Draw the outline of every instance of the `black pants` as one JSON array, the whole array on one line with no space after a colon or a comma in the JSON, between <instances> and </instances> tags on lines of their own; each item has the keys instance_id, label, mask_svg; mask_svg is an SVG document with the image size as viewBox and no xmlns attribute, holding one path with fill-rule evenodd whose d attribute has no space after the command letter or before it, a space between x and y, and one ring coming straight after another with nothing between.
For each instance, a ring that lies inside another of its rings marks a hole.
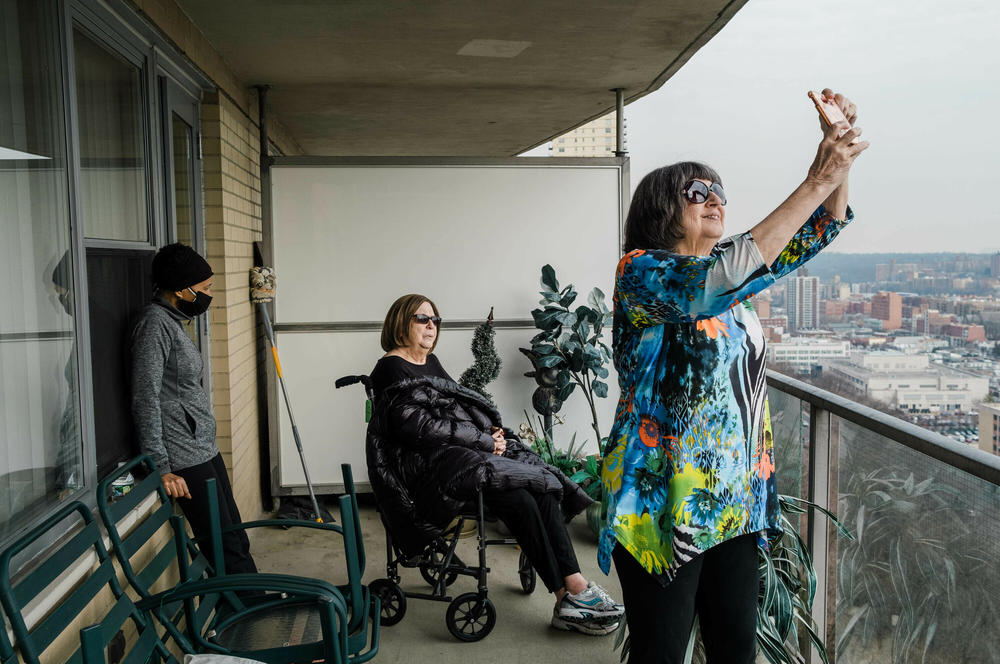
<instances>
[{"instance_id":1,"label":"black pants","mask_svg":"<svg viewBox=\"0 0 1000 664\"><path fill-rule=\"evenodd\" d=\"M184 479L191 495L190 499L181 497L177 500L195 536L206 538L199 545L202 552L209 560L214 561L210 537L211 527L208 508L209 495L206 484L209 479L215 479L222 527L241 523L241 518L233 496L232 489L221 453L209 461L173 473ZM249 540L244 530L222 534L223 554L226 573L256 573L257 569L250 553Z\"/></svg>"},{"instance_id":2,"label":"black pants","mask_svg":"<svg viewBox=\"0 0 1000 664\"><path fill-rule=\"evenodd\" d=\"M555 592L565 586L565 577L580 572L579 567L557 498L553 494L547 493L536 495L524 489L484 493L484 503L491 512L505 523L549 591Z\"/></svg>"},{"instance_id":3,"label":"black pants","mask_svg":"<svg viewBox=\"0 0 1000 664\"><path fill-rule=\"evenodd\" d=\"M621 583L630 638L629 664L682 664L696 612L709 664L751 664L755 657L756 612L759 582L757 534L750 534L737 537L713 548L682 566L673 580L665 587L642 567L631 554L620 545L615 546L613 557Z\"/></svg>"}]
</instances>

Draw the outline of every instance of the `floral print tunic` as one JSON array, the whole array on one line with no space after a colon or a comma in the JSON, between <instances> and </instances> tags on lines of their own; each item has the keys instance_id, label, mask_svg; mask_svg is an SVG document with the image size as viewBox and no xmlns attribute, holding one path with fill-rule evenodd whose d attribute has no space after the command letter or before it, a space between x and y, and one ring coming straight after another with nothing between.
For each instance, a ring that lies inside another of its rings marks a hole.
<instances>
[{"instance_id":1,"label":"floral print tunic","mask_svg":"<svg viewBox=\"0 0 1000 664\"><path fill-rule=\"evenodd\" d=\"M663 583L670 582L681 565L714 546L739 535L779 529L779 511L774 473L775 466L766 393L764 335L751 301L752 297L807 261L831 241L854 216L848 208L847 220L836 220L821 205L768 267L749 231L720 241L708 256L684 256L661 250L634 250L625 255L618 264L614 295L613 357L622 390L601 473L608 517L599 542L599 565L607 574L612 550L617 541Z\"/></svg>"}]
</instances>

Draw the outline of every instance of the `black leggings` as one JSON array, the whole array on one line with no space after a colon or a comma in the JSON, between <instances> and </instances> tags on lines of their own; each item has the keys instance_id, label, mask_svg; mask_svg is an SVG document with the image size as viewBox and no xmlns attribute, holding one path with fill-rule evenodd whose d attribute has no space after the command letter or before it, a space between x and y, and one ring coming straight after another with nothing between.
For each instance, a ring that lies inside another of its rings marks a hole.
<instances>
[{"instance_id":1,"label":"black leggings","mask_svg":"<svg viewBox=\"0 0 1000 664\"><path fill-rule=\"evenodd\" d=\"M630 639L629 664L682 664L696 612L709 664L751 664L756 656L756 614L759 583L757 535L749 533L716 546L680 567L674 579L665 587L644 569L629 552L618 544L613 551L613 559L621 583Z\"/></svg>"},{"instance_id":2,"label":"black leggings","mask_svg":"<svg viewBox=\"0 0 1000 664\"><path fill-rule=\"evenodd\" d=\"M206 484L209 479L215 479L218 498L221 524L222 528L241 523L241 517L234 499L227 471L220 453L208 462L173 472L185 480L191 495L190 499L181 497L177 500L195 536L206 538L198 546L209 561L213 561L212 548L210 537L211 527L208 509L208 493ZM223 533L222 538L224 563L227 573L256 573L257 569L250 553L249 540L244 529L229 533Z\"/></svg>"},{"instance_id":3,"label":"black leggings","mask_svg":"<svg viewBox=\"0 0 1000 664\"><path fill-rule=\"evenodd\" d=\"M491 512L505 523L549 591L556 592L565 586L564 578L580 571L579 567L558 501L552 493L534 494L524 489L505 490L484 493L484 503Z\"/></svg>"}]
</instances>

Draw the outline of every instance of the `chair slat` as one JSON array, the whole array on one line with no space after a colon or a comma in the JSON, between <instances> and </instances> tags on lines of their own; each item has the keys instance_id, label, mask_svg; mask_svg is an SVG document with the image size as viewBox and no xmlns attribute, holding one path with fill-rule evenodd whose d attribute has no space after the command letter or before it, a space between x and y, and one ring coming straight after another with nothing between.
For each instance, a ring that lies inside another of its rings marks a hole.
<instances>
[{"instance_id":1,"label":"chair slat","mask_svg":"<svg viewBox=\"0 0 1000 664\"><path fill-rule=\"evenodd\" d=\"M136 576L143 588L150 588L163 574L167 569L171 567L176 557L173 550L174 546L172 541L167 541L156 554Z\"/></svg>"},{"instance_id":2,"label":"chair slat","mask_svg":"<svg viewBox=\"0 0 1000 664\"><path fill-rule=\"evenodd\" d=\"M163 525L169 522L169 518L173 513L172 505L164 504L148 516L125 537L122 542L122 549L129 558L142 548Z\"/></svg>"},{"instance_id":3,"label":"chair slat","mask_svg":"<svg viewBox=\"0 0 1000 664\"><path fill-rule=\"evenodd\" d=\"M64 631L91 602L96 595L113 579L115 573L111 559L107 557L83 582L80 586L69 595L44 619L30 631L32 643L38 654L43 651Z\"/></svg>"},{"instance_id":4,"label":"chair slat","mask_svg":"<svg viewBox=\"0 0 1000 664\"><path fill-rule=\"evenodd\" d=\"M131 649L122 660L121 664L145 664L152 661L158 661L153 656L154 652L167 664L176 664L177 660L162 645L154 629L150 625L138 636Z\"/></svg>"},{"instance_id":5,"label":"chair slat","mask_svg":"<svg viewBox=\"0 0 1000 664\"><path fill-rule=\"evenodd\" d=\"M89 523L56 551L47 560L21 580L13 588L13 598L18 605L23 606L40 593L76 561L82 557L91 549L100 538L100 532L96 521Z\"/></svg>"}]
</instances>

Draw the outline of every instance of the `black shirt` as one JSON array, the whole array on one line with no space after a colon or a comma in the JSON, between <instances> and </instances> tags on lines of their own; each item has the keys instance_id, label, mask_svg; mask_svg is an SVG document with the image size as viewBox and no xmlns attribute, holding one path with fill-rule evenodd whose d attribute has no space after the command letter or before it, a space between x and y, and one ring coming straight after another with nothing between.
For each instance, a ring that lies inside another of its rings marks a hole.
<instances>
[{"instance_id":1,"label":"black shirt","mask_svg":"<svg viewBox=\"0 0 1000 664\"><path fill-rule=\"evenodd\" d=\"M427 376L434 376L453 381L434 354L428 354L425 364L415 364L399 356L384 356L379 360L370 375L376 402L387 388L404 379Z\"/></svg>"}]
</instances>

